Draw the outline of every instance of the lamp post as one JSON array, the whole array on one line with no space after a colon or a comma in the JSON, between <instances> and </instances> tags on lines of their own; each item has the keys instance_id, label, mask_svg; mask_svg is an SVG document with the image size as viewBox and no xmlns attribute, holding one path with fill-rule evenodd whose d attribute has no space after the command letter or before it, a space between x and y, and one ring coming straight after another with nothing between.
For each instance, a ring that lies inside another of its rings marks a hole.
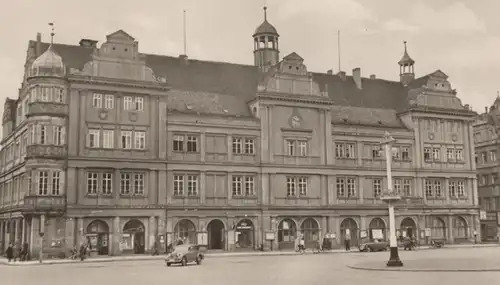
<instances>
[{"instance_id":1,"label":"lamp post","mask_svg":"<svg viewBox=\"0 0 500 285\"><path fill-rule=\"evenodd\" d=\"M396 140L386 131L384 135L384 139L381 144L385 146L386 165L387 185L388 183L387 191L384 192L381 198L381 200L387 203L389 212L390 242L390 258L386 265L389 267L399 267L404 266L399 257L397 241L396 237L395 218L394 207L393 203L398 201L401 199L398 193L394 193L392 183L392 172L391 168L392 160L392 143Z\"/></svg>"}]
</instances>

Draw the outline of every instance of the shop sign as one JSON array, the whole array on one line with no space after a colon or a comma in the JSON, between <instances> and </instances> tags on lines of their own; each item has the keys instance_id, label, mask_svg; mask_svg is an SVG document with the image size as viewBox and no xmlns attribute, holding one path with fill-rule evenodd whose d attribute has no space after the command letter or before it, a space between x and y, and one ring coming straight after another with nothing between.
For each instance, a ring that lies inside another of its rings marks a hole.
<instances>
[{"instance_id":1,"label":"shop sign","mask_svg":"<svg viewBox=\"0 0 500 285\"><path fill-rule=\"evenodd\" d=\"M266 232L265 237L266 240L271 241L275 240L275 233L273 232Z\"/></svg>"}]
</instances>

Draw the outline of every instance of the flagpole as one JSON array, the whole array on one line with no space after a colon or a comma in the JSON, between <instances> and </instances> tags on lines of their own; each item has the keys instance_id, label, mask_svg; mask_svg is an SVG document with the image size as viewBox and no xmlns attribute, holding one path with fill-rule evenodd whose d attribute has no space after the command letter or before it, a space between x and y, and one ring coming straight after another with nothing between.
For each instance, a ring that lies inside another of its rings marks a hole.
<instances>
[{"instance_id":1,"label":"flagpole","mask_svg":"<svg viewBox=\"0 0 500 285\"><path fill-rule=\"evenodd\" d=\"M341 51L340 34L340 30L338 30L337 33L338 50L338 70L339 72L343 71L341 69Z\"/></svg>"}]
</instances>

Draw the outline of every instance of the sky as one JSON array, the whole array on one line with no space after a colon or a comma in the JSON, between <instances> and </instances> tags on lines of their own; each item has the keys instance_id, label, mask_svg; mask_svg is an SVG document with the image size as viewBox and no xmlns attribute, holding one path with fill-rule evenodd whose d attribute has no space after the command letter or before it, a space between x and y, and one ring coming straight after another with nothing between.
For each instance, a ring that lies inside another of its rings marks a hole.
<instances>
[{"instance_id":1,"label":"sky","mask_svg":"<svg viewBox=\"0 0 500 285\"><path fill-rule=\"evenodd\" d=\"M339 69L337 31L340 30L341 58L341 69L351 75L353 68L360 67L363 77L374 73L379 78L398 80L399 68L397 64L403 53L403 41L408 41L408 53L416 61L415 68L416 76L420 77L439 69L449 75L449 80L464 104L470 104L475 111L481 112L494 101L500 88L500 28L500 0L490 0L286 0L85 0L26 0L16 1L0 0L3 9L0 19L0 77L2 81L1 102L7 97L17 98L22 76L28 41L35 40L37 31L42 33L42 40L48 42L50 31L49 22L55 22L55 42L77 45L81 38L95 39L102 43L107 35L122 29L138 40L140 52L177 56L183 53L183 10L186 10L187 52L189 58L206 60L253 64L253 46L252 35L255 29L263 20L263 6L268 5L268 19L279 31L281 58L294 51L304 58L309 71L324 72L331 68L335 73Z\"/></svg>"}]
</instances>

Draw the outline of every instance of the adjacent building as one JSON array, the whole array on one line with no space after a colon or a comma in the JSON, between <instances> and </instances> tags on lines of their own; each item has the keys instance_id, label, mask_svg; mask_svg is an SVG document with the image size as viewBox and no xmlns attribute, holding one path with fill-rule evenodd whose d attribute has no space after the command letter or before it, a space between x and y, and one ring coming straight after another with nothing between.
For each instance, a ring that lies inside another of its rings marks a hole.
<instances>
[{"instance_id":1,"label":"adjacent building","mask_svg":"<svg viewBox=\"0 0 500 285\"><path fill-rule=\"evenodd\" d=\"M478 187L479 203L481 207L481 235L484 241L497 241L500 224L500 182L499 178L500 172L500 162L497 158L500 147L500 139L498 135L500 128L500 97L497 97L492 106L485 108L485 113L478 116L474 126L474 137L476 149L476 161L478 177Z\"/></svg>"},{"instance_id":2,"label":"adjacent building","mask_svg":"<svg viewBox=\"0 0 500 285\"><path fill-rule=\"evenodd\" d=\"M324 238L330 246L339 246L349 234L354 245L362 238L387 238L388 208L379 198L387 186L384 156L379 148L385 131L389 131L396 140L393 150L393 185L403 198L395 211L399 236L416 236L422 244L438 238L453 243L470 242L474 231L480 229L472 127L476 114L458 98L445 73L439 70L417 78L414 69L415 62L405 49L401 60L393 66L400 76L398 81L380 79L373 75L363 77L360 68L353 69L352 74L308 71L305 60L295 52L282 57L279 53L279 34L266 18L253 34L254 65L236 64L140 53L138 41L122 30L110 34L100 46L95 40L82 39L78 45L42 42L40 35L28 44L24 79L16 99L6 99L4 107L0 178L0 236L2 245L27 243L34 258L40 251L51 256L89 241L95 254L110 255L147 252L156 244L163 247L179 239L206 245L211 249L236 250L273 249L292 249L297 236L302 235L309 244Z\"/></svg>"}]
</instances>

